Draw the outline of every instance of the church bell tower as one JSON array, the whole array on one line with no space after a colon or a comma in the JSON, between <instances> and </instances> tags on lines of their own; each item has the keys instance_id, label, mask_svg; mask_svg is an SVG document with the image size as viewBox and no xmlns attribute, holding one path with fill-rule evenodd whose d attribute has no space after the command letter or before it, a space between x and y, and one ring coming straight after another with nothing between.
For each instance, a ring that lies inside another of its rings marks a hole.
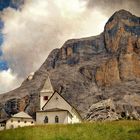
<instances>
[{"instance_id":1,"label":"church bell tower","mask_svg":"<svg viewBox=\"0 0 140 140\"><path fill-rule=\"evenodd\" d=\"M49 76L48 76L42 89L40 92L40 109L41 111L43 107L52 95L54 92L51 82Z\"/></svg>"}]
</instances>

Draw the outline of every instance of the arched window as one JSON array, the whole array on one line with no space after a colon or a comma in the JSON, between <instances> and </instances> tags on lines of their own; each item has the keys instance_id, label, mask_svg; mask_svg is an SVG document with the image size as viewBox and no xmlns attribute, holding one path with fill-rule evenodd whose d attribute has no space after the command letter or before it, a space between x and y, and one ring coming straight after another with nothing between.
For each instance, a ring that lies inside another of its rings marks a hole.
<instances>
[{"instance_id":1,"label":"arched window","mask_svg":"<svg viewBox=\"0 0 140 140\"><path fill-rule=\"evenodd\" d=\"M55 116L55 123L59 123L59 117L57 116Z\"/></svg>"},{"instance_id":2,"label":"arched window","mask_svg":"<svg viewBox=\"0 0 140 140\"><path fill-rule=\"evenodd\" d=\"M15 128L13 127L15 126L11 125L11 129Z\"/></svg>"},{"instance_id":3,"label":"arched window","mask_svg":"<svg viewBox=\"0 0 140 140\"><path fill-rule=\"evenodd\" d=\"M48 117L46 116L44 120L44 123L48 123Z\"/></svg>"}]
</instances>

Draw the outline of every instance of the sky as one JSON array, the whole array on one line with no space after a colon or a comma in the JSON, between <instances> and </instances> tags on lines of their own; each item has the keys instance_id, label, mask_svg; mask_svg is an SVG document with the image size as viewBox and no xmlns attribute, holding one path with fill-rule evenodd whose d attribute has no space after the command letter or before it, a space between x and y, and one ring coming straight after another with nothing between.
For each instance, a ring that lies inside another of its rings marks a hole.
<instances>
[{"instance_id":1,"label":"sky","mask_svg":"<svg viewBox=\"0 0 140 140\"><path fill-rule=\"evenodd\" d=\"M0 0L0 93L3 93L12 90L20 85L25 78L31 73L37 70L45 60L50 52L55 48L59 48L63 45L66 40L73 38L79 38L88 36L92 36L100 34L103 30L105 24L110 16L116 11L122 9L128 10L134 14L139 16L140 0L101 0L103 1L95 0Z\"/></svg>"}]
</instances>

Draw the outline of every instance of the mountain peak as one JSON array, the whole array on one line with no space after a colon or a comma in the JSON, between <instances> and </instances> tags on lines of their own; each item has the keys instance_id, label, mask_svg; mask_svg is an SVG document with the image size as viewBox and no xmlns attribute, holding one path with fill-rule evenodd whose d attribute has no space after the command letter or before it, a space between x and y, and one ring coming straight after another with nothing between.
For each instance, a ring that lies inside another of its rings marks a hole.
<instances>
[{"instance_id":1,"label":"mountain peak","mask_svg":"<svg viewBox=\"0 0 140 140\"><path fill-rule=\"evenodd\" d=\"M138 19L138 17L137 17L129 12L130 11L127 11L123 9L120 10L115 12L109 19L107 23L112 22L114 20L121 21L123 18L123 20L127 20L131 19L131 21L135 22L139 22Z\"/></svg>"},{"instance_id":2,"label":"mountain peak","mask_svg":"<svg viewBox=\"0 0 140 140\"><path fill-rule=\"evenodd\" d=\"M128 11L123 9L120 10L115 12L114 15L115 16L117 16L123 18L134 16Z\"/></svg>"}]
</instances>

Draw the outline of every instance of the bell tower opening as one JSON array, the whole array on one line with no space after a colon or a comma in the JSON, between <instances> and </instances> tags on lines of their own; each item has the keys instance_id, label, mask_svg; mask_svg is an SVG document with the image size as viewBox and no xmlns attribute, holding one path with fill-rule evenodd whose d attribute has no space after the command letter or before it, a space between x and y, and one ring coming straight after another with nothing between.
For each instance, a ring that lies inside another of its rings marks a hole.
<instances>
[{"instance_id":1,"label":"bell tower opening","mask_svg":"<svg viewBox=\"0 0 140 140\"><path fill-rule=\"evenodd\" d=\"M44 96L44 100L48 101L46 100L48 100L48 96Z\"/></svg>"}]
</instances>

